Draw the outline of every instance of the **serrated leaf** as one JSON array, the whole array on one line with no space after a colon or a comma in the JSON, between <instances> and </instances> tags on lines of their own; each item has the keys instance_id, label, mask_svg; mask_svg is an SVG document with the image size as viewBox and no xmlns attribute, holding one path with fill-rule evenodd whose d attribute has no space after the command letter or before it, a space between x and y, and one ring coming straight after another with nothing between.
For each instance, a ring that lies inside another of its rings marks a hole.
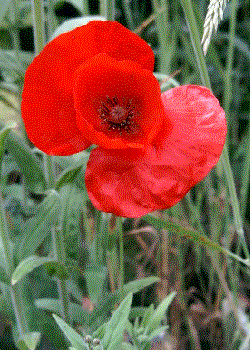
<instances>
[{"instance_id":1,"label":"serrated leaf","mask_svg":"<svg viewBox=\"0 0 250 350\"><path fill-rule=\"evenodd\" d=\"M37 249L42 243L47 235L50 231L50 225L56 222L57 218L56 212L58 213L60 209L60 200L58 195L55 191L50 193L52 194L42 202L40 206L36 215L25 222L23 230L24 231L21 239L20 243L15 245L15 258L20 261L31 255L34 255Z\"/></svg>"},{"instance_id":2,"label":"serrated leaf","mask_svg":"<svg viewBox=\"0 0 250 350\"><path fill-rule=\"evenodd\" d=\"M111 319L107 324L106 328L106 332L103 339L102 338L102 343L105 349L110 350L114 350L121 346L123 339L124 330L128 321L128 318L131 307L133 293L129 293L126 298L122 301L118 308L114 311Z\"/></svg>"},{"instance_id":3,"label":"serrated leaf","mask_svg":"<svg viewBox=\"0 0 250 350\"><path fill-rule=\"evenodd\" d=\"M22 338L24 342L28 348L30 350L35 350L40 341L41 335L41 333L37 332L32 332L24 334L23 338Z\"/></svg>"},{"instance_id":4,"label":"serrated leaf","mask_svg":"<svg viewBox=\"0 0 250 350\"><path fill-rule=\"evenodd\" d=\"M27 258L19 263L12 275L12 277L11 282L13 286L15 284L25 276L36 268L46 263L53 261L53 259L49 258L40 257L36 256L31 256Z\"/></svg>"},{"instance_id":5,"label":"serrated leaf","mask_svg":"<svg viewBox=\"0 0 250 350\"><path fill-rule=\"evenodd\" d=\"M53 315L53 316L56 322L61 329L64 333L70 342L72 346L76 348L78 350L83 350L88 349L88 348L81 336L72 328L62 319L58 316L54 314Z\"/></svg>"},{"instance_id":6,"label":"serrated leaf","mask_svg":"<svg viewBox=\"0 0 250 350\"><path fill-rule=\"evenodd\" d=\"M163 319L168 308L176 294L176 292L172 292L164 299L156 309L153 314L152 317L150 317L146 325L147 333L149 333L153 331L157 328L158 328L160 324Z\"/></svg>"},{"instance_id":7,"label":"serrated leaf","mask_svg":"<svg viewBox=\"0 0 250 350\"><path fill-rule=\"evenodd\" d=\"M2 282L6 284L10 284L10 278L7 274L5 270L1 265L0 268L0 282Z\"/></svg>"}]
</instances>

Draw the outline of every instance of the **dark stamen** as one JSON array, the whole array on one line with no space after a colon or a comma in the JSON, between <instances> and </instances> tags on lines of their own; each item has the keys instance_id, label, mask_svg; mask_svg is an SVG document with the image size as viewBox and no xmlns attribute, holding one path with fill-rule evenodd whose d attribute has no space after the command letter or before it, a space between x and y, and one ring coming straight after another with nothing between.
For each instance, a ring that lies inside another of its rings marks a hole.
<instances>
[{"instance_id":1,"label":"dark stamen","mask_svg":"<svg viewBox=\"0 0 250 350\"><path fill-rule=\"evenodd\" d=\"M121 137L123 131L130 134L134 128L134 124L133 119L135 115L135 106L132 105L132 98L126 104L124 100L121 104L117 96L112 97L106 96L106 102L101 101L101 105L98 111L101 118L101 125L108 125L108 130L117 130Z\"/></svg>"}]
</instances>

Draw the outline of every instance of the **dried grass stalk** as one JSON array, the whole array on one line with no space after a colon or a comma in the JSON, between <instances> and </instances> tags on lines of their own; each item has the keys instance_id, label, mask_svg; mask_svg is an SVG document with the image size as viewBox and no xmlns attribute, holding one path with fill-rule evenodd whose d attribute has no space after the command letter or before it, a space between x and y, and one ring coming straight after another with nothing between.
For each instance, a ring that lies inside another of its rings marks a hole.
<instances>
[{"instance_id":1,"label":"dried grass stalk","mask_svg":"<svg viewBox=\"0 0 250 350\"><path fill-rule=\"evenodd\" d=\"M219 22L223 19L223 14L226 7L226 5L229 0L210 0L209 6L208 7L208 11L205 20L203 37L201 43L203 46L204 55L206 55L207 51L211 38L213 30L216 32L218 27Z\"/></svg>"}]
</instances>

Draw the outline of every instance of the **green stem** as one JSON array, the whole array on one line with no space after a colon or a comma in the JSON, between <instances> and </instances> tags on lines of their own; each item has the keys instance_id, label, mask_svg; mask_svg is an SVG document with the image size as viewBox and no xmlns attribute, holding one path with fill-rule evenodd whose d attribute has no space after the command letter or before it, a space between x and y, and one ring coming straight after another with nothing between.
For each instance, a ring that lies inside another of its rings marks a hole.
<instances>
[{"instance_id":1,"label":"green stem","mask_svg":"<svg viewBox=\"0 0 250 350\"><path fill-rule=\"evenodd\" d=\"M52 157L46 154L44 154L44 166L45 176L48 188L48 189L56 187L55 186L55 179L54 170L53 161Z\"/></svg>"},{"instance_id":2,"label":"green stem","mask_svg":"<svg viewBox=\"0 0 250 350\"><path fill-rule=\"evenodd\" d=\"M157 14L156 21L158 37L159 37L161 55L160 53L160 72L168 74L168 68L170 60L169 49L171 49L170 38L170 34L168 18L169 14L168 13L168 5L167 0L153 0L152 2L154 10L154 13Z\"/></svg>"},{"instance_id":3,"label":"green stem","mask_svg":"<svg viewBox=\"0 0 250 350\"><path fill-rule=\"evenodd\" d=\"M10 277L14 270L12 253L11 250L9 243L10 242L8 229L6 216L4 206L1 190L0 188L0 234L2 243L4 260L5 261L6 271Z\"/></svg>"},{"instance_id":4,"label":"green stem","mask_svg":"<svg viewBox=\"0 0 250 350\"><path fill-rule=\"evenodd\" d=\"M0 239L2 244L3 252L3 256L5 263L5 268L8 275L11 276L14 270L13 258L11 248L9 243L10 241L6 216L2 195L1 188L0 189ZM26 322L24 314L22 311L22 300L18 292L15 288L10 285L10 289L12 304L14 310L17 326L19 333L21 339L26 331Z\"/></svg>"},{"instance_id":5,"label":"green stem","mask_svg":"<svg viewBox=\"0 0 250 350\"><path fill-rule=\"evenodd\" d=\"M45 44L44 23L44 2L41 0L32 0L32 9L34 24L34 36L35 48L36 54L39 54L42 50ZM54 243L53 246L53 252L55 259L63 263L64 263L65 252L65 248L61 230L56 230L54 227L52 230L52 235ZM58 280L58 285L59 297L61 302L63 313L67 322L69 322L69 300L66 287L66 284L64 280ZM53 166L53 158L45 153L44 157L44 161L45 175L47 182L47 189L54 188L55 184L55 176Z\"/></svg>"},{"instance_id":6,"label":"green stem","mask_svg":"<svg viewBox=\"0 0 250 350\"><path fill-rule=\"evenodd\" d=\"M244 219L246 214L246 210L248 205L248 194L249 186L250 166L250 122L248 123L247 140L245 150L245 157L243 165L243 170L241 174L241 214L244 221Z\"/></svg>"},{"instance_id":7,"label":"green stem","mask_svg":"<svg viewBox=\"0 0 250 350\"><path fill-rule=\"evenodd\" d=\"M34 27L34 37L35 51L36 55L40 53L42 50L45 44L45 40L44 19L44 9L43 11L44 2L41 0L32 0L31 2L32 6L32 10Z\"/></svg>"},{"instance_id":8,"label":"green stem","mask_svg":"<svg viewBox=\"0 0 250 350\"><path fill-rule=\"evenodd\" d=\"M197 62L199 67L201 79L203 84L211 90L211 85L209 77L205 60L201 46L199 33L192 6L191 0L181 0L182 6L185 14L189 29L193 47L195 52ZM226 143L222 155L224 171L228 182L230 196L232 203L234 222L237 233L240 237L243 249L247 259L250 257L245 239L239 207L239 203L237 198L235 186L233 178L232 170L230 165L228 152Z\"/></svg>"},{"instance_id":9,"label":"green stem","mask_svg":"<svg viewBox=\"0 0 250 350\"><path fill-rule=\"evenodd\" d=\"M110 21L114 21L115 17L115 0L101 0L100 5L100 15L104 17L108 20Z\"/></svg>"},{"instance_id":10,"label":"green stem","mask_svg":"<svg viewBox=\"0 0 250 350\"><path fill-rule=\"evenodd\" d=\"M50 39L52 35L56 28L57 24L57 19L55 15L54 8L54 0L48 0L47 3L47 12L48 30L48 38Z\"/></svg>"},{"instance_id":11,"label":"green stem","mask_svg":"<svg viewBox=\"0 0 250 350\"><path fill-rule=\"evenodd\" d=\"M181 2L186 18L191 38L193 48L195 52L196 59L199 69L202 82L203 85L207 87L211 90L211 85L204 56L201 45L201 41L198 28L194 14L192 6L191 0L181 0Z\"/></svg>"},{"instance_id":12,"label":"green stem","mask_svg":"<svg viewBox=\"0 0 250 350\"><path fill-rule=\"evenodd\" d=\"M119 216L119 218L117 218L117 222L119 233L119 260L120 264L119 273L119 288L122 288L124 284L124 250L123 235L122 224L122 220Z\"/></svg>"},{"instance_id":13,"label":"green stem","mask_svg":"<svg viewBox=\"0 0 250 350\"><path fill-rule=\"evenodd\" d=\"M231 84L233 60L234 47L234 43L236 24L236 16L237 4L237 0L232 0L231 3L231 11L230 24L229 45L227 57L226 69L224 83L223 105L226 115L229 115L229 130L231 130L230 126L233 126L233 122L230 117L229 112L229 110L232 94Z\"/></svg>"}]
</instances>

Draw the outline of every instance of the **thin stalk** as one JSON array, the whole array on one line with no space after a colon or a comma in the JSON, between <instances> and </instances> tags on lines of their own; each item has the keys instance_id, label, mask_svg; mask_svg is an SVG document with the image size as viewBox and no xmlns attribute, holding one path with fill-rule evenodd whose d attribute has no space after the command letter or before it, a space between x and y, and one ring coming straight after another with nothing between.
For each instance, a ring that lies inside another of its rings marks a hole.
<instances>
[{"instance_id":1,"label":"thin stalk","mask_svg":"<svg viewBox=\"0 0 250 350\"><path fill-rule=\"evenodd\" d=\"M11 276L14 270L13 258L11 248L9 243L10 241L7 222L5 210L3 201L1 187L0 189L0 239L2 244L3 252L3 259L4 257L6 271L9 276ZM22 300L16 288L10 285L10 290L13 309L14 309L15 317L20 338L23 338L23 336L26 332L26 322L24 314L22 311Z\"/></svg>"},{"instance_id":2,"label":"thin stalk","mask_svg":"<svg viewBox=\"0 0 250 350\"><path fill-rule=\"evenodd\" d=\"M44 2L41 0L32 0L31 2L32 6L32 10L34 27L34 37L35 51L36 55L40 53L42 50L45 44L45 35L44 22L45 24L44 17Z\"/></svg>"},{"instance_id":3,"label":"thin stalk","mask_svg":"<svg viewBox=\"0 0 250 350\"><path fill-rule=\"evenodd\" d=\"M42 50L45 44L44 18L44 2L41 0L32 0L32 8L34 28L34 35L35 51L38 55ZM64 242L61 230L57 230L54 228L52 229L53 247L53 254L55 259L63 263L65 262L65 249ZM60 301L62 306L63 314L67 323L70 320L68 310L69 312L69 300L67 292L66 285L65 281L58 279L58 288ZM53 166L53 160L51 156L44 154L44 161L45 175L47 182L47 188L54 188L55 182L55 176Z\"/></svg>"},{"instance_id":4,"label":"thin stalk","mask_svg":"<svg viewBox=\"0 0 250 350\"><path fill-rule=\"evenodd\" d=\"M156 21L158 37L159 37L161 55L160 53L160 72L163 73L170 73L166 70L168 70L169 63L170 61L169 48L171 48L170 41L170 32L169 28L170 28L168 20L169 15L168 12L168 5L167 0L152 0L153 8L154 8L154 12L156 15Z\"/></svg>"},{"instance_id":5,"label":"thin stalk","mask_svg":"<svg viewBox=\"0 0 250 350\"><path fill-rule=\"evenodd\" d=\"M54 0L48 0L47 3L47 13L48 31L48 38L50 38L55 30L57 25L57 19L54 12Z\"/></svg>"},{"instance_id":6,"label":"thin stalk","mask_svg":"<svg viewBox=\"0 0 250 350\"><path fill-rule=\"evenodd\" d=\"M45 176L48 188L48 189L56 187L55 186L55 181L54 168L53 161L52 157L46 154L44 154L44 166Z\"/></svg>"},{"instance_id":7,"label":"thin stalk","mask_svg":"<svg viewBox=\"0 0 250 350\"><path fill-rule=\"evenodd\" d=\"M182 6L185 14L189 29L193 47L195 52L196 59L199 67L201 79L203 84L211 90L211 85L209 77L205 60L201 46L199 33L192 6L191 0L181 0ZM222 157L224 170L227 180L229 188L229 192L232 203L234 222L237 233L240 237L243 249L247 259L249 260L250 257L245 239L239 207L239 203L237 198L235 186L233 178L232 170L230 165L228 151L226 143L222 155Z\"/></svg>"},{"instance_id":8,"label":"thin stalk","mask_svg":"<svg viewBox=\"0 0 250 350\"><path fill-rule=\"evenodd\" d=\"M119 271L119 288L122 288L124 284L124 248L123 237L122 222L120 216L118 219L117 217L117 222L119 233L119 264L120 262Z\"/></svg>"},{"instance_id":9,"label":"thin stalk","mask_svg":"<svg viewBox=\"0 0 250 350\"><path fill-rule=\"evenodd\" d=\"M101 0L100 3L100 15L104 17L108 20L110 21L114 21L115 17L115 0Z\"/></svg>"},{"instance_id":10,"label":"thin stalk","mask_svg":"<svg viewBox=\"0 0 250 350\"><path fill-rule=\"evenodd\" d=\"M250 122L248 123L247 140L245 150L245 157L243 165L243 170L241 176L241 193L240 191L241 197L241 213L243 220L244 220L248 203L247 199L248 195L249 186L250 166Z\"/></svg>"},{"instance_id":11,"label":"thin stalk","mask_svg":"<svg viewBox=\"0 0 250 350\"><path fill-rule=\"evenodd\" d=\"M231 131L231 129L234 125L232 118L230 118L229 109L232 96L232 71L233 61L234 47L234 43L236 24L236 13L238 0L232 0L231 3L231 10L230 25L229 42L229 46L227 56L226 69L224 83L223 105L226 115L229 116L228 121L229 131ZM232 141L234 138L233 136Z\"/></svg>"},{"instance_id":12,"label":"thin stalk","mask_svg":"<svg viewBox=\"0 0 250 350\"><path fill-rule=\"evenodd\" d=\"M9 276L11 276L14 270L12 253L11 250L9 243L10 242L8 229L6 216L4 206L1 190L0 188L0 235L2 243L4 260L5 261L6 271Z\"/></svg>"}]
</instances>

